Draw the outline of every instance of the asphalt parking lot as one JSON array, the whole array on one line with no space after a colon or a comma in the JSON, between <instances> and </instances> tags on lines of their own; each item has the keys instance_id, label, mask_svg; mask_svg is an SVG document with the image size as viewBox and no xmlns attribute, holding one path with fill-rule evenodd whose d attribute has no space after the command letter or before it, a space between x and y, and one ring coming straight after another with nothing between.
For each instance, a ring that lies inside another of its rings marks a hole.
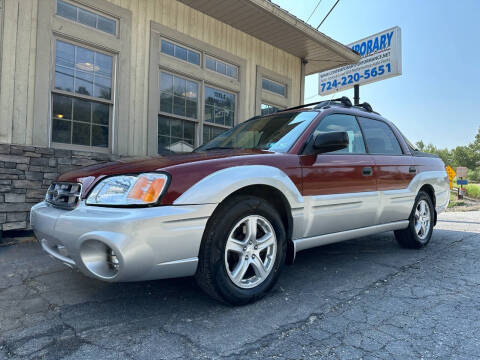
<instances>
[{"instance_id":1,"label":"asphalt parking lot","mask_svg":"<svg viewBox=\"0 0 480 360\"><path fill-rule=\"evenodd\" d=\"M430 246L420 251L400 249L393 239L393 233L386 233L298 253L295 266L287 267L273 293L263 300L251 305L235 308L219 304L202 293L191 278L139 283L108 284L86 278L53 260L42 252L38 243L30 243L0 247L0 359L143 359L228 358L251 359L282 358L360 359L472 359L480 357L480 212L442 213Z\"/></svg>"}]
</instances>

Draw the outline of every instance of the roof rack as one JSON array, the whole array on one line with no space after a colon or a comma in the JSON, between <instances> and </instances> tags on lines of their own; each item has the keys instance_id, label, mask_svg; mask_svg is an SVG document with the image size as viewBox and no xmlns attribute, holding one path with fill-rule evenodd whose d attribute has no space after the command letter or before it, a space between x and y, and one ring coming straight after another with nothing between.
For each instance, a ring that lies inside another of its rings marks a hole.
<instances>
[{"instance_id":1,"label":"roof rack","mask_svg":"<svg viewBox=\"0 0 480 360\"><path fill-rule=\"evenodd\" d=\"M320 101L318 102L314 102L306 104L296 106L284 109L279 110L276 112L282 112L292 110L304 108L310 106L316 105L324 102L325 101Z\"/></svg>"},{"instance_id":2,"label":"roof rack","mask_svg":"<svg viewBox=\"0 0 480 360\"><path fill-rule=\"evenodd\" d=\"M276 111L278 112L276 113L292 110L305 108L310 106L314 106L313 110L314 109L320 109L325 108L331 105L340 105L344 107L354 107L358 109L377 114L369 103L365 102L361 104L357 105L353 105L349 98L345 96L339 98L310 103L296 106Z\"/></svg>"},{"instance_id":3,"label":"roof rack","mask_svg":"<svg viewBox=\"0 0 480 360\"><path fill-rule=\"evenodd\" d=\"M332 103L339 103L344 106L347 107L351 107L353 106L352 103L348 97L344 96L342 97L330 100L326 100L321 102L317 105L316 104L315 109L320 109L324 107L328 106Z\"/></svg>"},{"instance_id":4,"label":"roof rack","mask_svg":"<svg viewBox=\"0 0 480 360\"><path fill-rule=\"evenodd\" d=\"M314 109L319 109L324 107L330 104L331 103L337 103L339 102L346 107L350 107L353 105L352 104L349 98L344 96L344 97L339 98L330 100L326 100L300 105L288 108L277 111L278 112L282 112L292 110L299 109L315 105Z\"/></svg>"},{"instance_id":5,"label":"roof rack","mask_svg":"<svg viewBox=\"0 0 480 360\"><path fill-rule=\"evenodd\" d=\"M359 107L364 109L365 110L369 112L374 112L372 107L369 103L365 102L364 103L357 105L355 105L355 107Z\"/></svg>"}]
</instances>

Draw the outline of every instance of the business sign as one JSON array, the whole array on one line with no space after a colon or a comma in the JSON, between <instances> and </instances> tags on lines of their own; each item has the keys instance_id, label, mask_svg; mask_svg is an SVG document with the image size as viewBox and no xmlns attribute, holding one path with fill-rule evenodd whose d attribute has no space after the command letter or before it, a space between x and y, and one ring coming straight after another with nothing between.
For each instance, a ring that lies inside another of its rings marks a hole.
<instances>
[{"instance_id":1,"label":"business sign","mask_svg":"<svg viewBox=\"0 0 480 360\"><path fill-rule=\"evenodd\" d=\"M467 177L467 167L457 167L456 170L456 174L457 178L462 178Z\"/></svg>"},{"instance_id":2,"label":"business sign","mask_svg":"<svg viewBox=\"0 0 480 360\"><path fill-rule=\"evenodd\" d=\"M354 87L354 85L361 85L370 83L401 75L402 71L401 50L401 28L395 27L347 45L352 49L361 55L361 59L358 63L326 71L319 74L319 95L327 95L339 91L343 91Z\"/></svg>"}]
</instances>

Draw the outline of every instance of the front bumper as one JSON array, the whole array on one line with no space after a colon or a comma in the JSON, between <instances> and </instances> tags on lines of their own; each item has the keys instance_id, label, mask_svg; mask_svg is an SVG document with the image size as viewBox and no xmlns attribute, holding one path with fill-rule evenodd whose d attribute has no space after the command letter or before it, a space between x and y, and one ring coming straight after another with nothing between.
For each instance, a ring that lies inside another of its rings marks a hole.
<instances>
[{"instance_id":1,"label":"front bumper","mask_svg":"<svg viewBox=\"0 0 480 360\"><path fill-rule=\"evenodd\" d=\"M196 271L200 244L207 221L215 208L215 204L152 207L148 208L114 208L87 206L82 202L78 207L71 211L55 208L43 201L31 209L31 225L44 250L50 255L67 265L78 269L85 275L106 281L136 281L177 277L193 275ZM110 254L115 254L115 266L112 266Z\"/></svg>"}]
</instances>

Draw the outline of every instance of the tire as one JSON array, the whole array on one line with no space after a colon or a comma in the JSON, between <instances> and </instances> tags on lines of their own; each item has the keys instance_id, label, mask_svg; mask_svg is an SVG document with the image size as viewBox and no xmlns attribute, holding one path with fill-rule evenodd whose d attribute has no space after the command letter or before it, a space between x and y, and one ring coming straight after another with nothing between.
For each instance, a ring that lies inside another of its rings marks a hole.
<instances>
[{"instance_id":1,"label":"tire","mask_svg":"<svg viewBox=\"0 0 480 360\"><path fill-rule=\"evenodd\" d=\"M195 277L199 286L208 294L218 300L233 305L244 305L255 301L263 297L276 283L285 263L287 245L285 227L277 210L263 199L253 196L242 196L229 199L218 208L209 220L202 241L199 254L199 263Z\"/></svg>"},{"instance_id":2,"label":"tire","mask_svg":"<svg viewBox=\"0 0 480 360\"><path fill-rule=\"evenodd\" d=\"M394 231L396 240L402 247L416 249L424 248L429 242L432 235L434 224L434 212L435 210L431 198L426 192L420 191L417 196L411 213L409 219L409 225L406 229ZM427 213L422 213L422 207L424 205ZM428 220L428 225L423 226Z\"/></svg>"}]
</instances>

